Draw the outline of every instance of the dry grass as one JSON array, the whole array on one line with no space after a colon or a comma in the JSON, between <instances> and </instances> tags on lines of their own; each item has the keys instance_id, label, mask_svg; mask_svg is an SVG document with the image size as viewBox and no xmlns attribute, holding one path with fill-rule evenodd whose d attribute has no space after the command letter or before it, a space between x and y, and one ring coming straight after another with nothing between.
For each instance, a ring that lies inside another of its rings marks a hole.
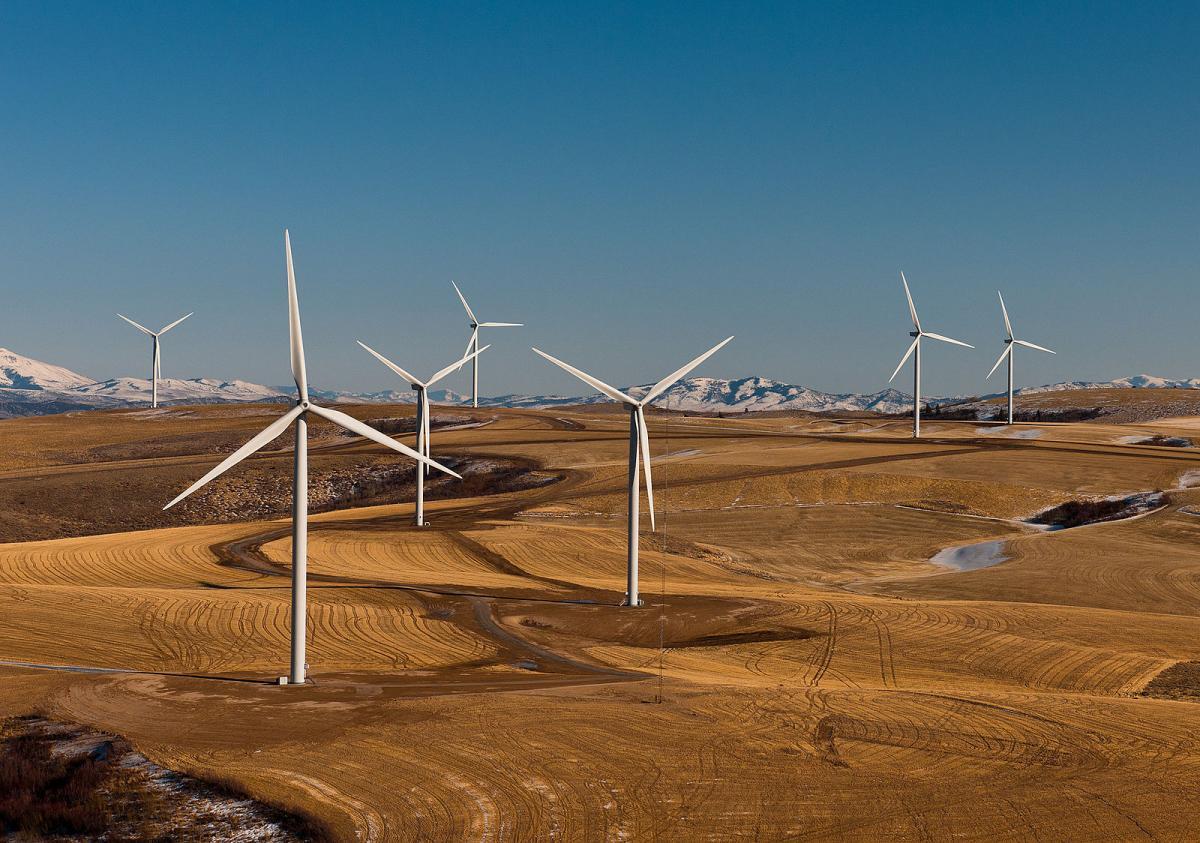
<instances>
[{"instance_id":1,"label":"dry grass","mask_svg":"<svg viewBox=\"0 0 1200 843\"><path fill-rule=\"evenodd\" d=\"M1030 839L1051 828L1056 839L1188 839L1200 765L1193 739L1195 642L1200 639L1200 521L1181 508L1200 503L1200 490L1173 491L1171 507L1143 518L1039 535L1009 519L1080 497L1170 488L1200 460L1184 450L1122 445L1116 440L1148 429L1104 423L1047 425L1031 440L965 423L930 422L927 442L907 442L904 420L808 418L790 414L729 420L651 416L660 534L642 543L643 609L617 608L624 582L624 414L499 411L489 427L442 433L434 444L447 455L477 454L538 464L564 479L550 486L429 504L430 529L412 528L410 504L396 503L315 514L310 537L312 687L283 689L267 684L287 659L289 540L286 521L192 525L0 546L0 659L43 664L121 667L133 672L94 674L0 666L0 714L32 710L122 734L164 766L222 777L259 799L311 814L337 839ZM161 498L215 460L213 453L178 453L148 463L136 443L138 426L164 450L194 429L199 442L235 418L204 407L152 417L4 421L29 451L2 458L8 482L45 484L41 518L91 523L76 498L81 487ZM1005 538L1010 562L977 571L950 574L926 561L945 546ZM340 438L315 447L313 460L367 459L365 446ZM245 470L287 474L286 452ZM1159 423L1162 436L1186 434L1190 422ZM662 640L663 702L655 705ZM104 453L109 462L74 460L85 453ZM248 416L246 434L265 419Z\"/></svg>"}]
</instances>

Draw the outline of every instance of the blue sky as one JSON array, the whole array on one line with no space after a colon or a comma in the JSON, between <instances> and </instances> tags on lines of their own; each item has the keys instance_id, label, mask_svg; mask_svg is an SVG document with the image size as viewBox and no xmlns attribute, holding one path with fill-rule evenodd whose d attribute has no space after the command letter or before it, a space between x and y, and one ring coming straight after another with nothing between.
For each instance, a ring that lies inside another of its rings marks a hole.
<instances>
[{"instance_id":1,"label":"blue sky","mask_svg":"<svg viewBox=\"0 0 1200 843\"><path fill-rule=\"evenodd\" d=\"M534 344L618 385L654 380L730 333L739 337L700 371L715 376L758 374L833 391L881 389L906 344L907 318L897 271L906 270L926 327L980 345L976 353L944 346L927 352L928 392L978 392L1003 339L995 289L1003 288L1019 334L1061 354L1020 356L1018 380L1103 379L1144 371L1171 376L1200 376L1193 315L1199 257L1200 8L1194 4L660 4L179 4L9 3L0 5L0 161L0 276L6 296L0 345L99 377L145 373L146 344L113 311L159 326L192 309L197 314L163 341L165 375L236 377L274 385L288 382L282 228L292 229L312 382L355 390L398 385L392 376L353 344L359 338L421 375L461 354L467 327L449 281L458 280L481 318L527 322L528 328L493 332L482 370L485 394L584 389L527 350Z\"/></svg>"}]
</instances>

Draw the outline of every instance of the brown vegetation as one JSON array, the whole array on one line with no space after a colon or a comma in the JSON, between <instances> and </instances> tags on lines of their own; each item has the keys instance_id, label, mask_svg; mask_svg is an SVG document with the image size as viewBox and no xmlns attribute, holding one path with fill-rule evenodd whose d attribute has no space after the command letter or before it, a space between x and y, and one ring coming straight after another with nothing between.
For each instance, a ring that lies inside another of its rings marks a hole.
<instances>
[{"instance_id":1,"label":"brown vegetation","mask_svg":"<svg viewBox=\"0 0 1200 843\"><path fill-rule=\"evenodd\" d=\"M315 817L335 840L584 839L988 839L1045 834L1062 839L1189 838L1200 760L1193 743L1195 668L1200 592L1200 489L1173 491L1171 504L1143 518L1100 523L1086 529L1034 532L1019 519L1069 502L1177 487L1200 460L1192 451L1117 444L1129 435L1195 436L1194 420L1125 427L1104 419L1043 427L1035 440L932 419L916 443L905 419L811 417L791 414L716 419L650 414L658 532L643 519L640 609L623 608L626 420L623 410L496 411L488 427L443 431L434 456L486 462L561 482L498 490L495 472L428 505L429 528L412 527L412 505L401 501L313 513L309 538L309 686L278 688L289 639L290 536L286 519L220 524L188 523L204 513L169 513L146 529L0 546L0 717L31 711L126 738L155 763L195 778L216 776L260 802ZM209 447L228 426L247 436L265 423L253 408L171 408L159 413L3 421L9 449L0 455L0 517L12 530L23 516L92 533L106 512L154 505L212 466L212 452L138 459L138 437ZM396 460L314 424L313 471L365 475ZM1004 540L1005 563L951 574L927 561L945 546ZM289 442L229 473L229 490L269 475L290 482ZM350 408L360 417L404 418L407 408ZM131 449L106 463L83 458L115 445Z\"/></svg>"},{"instance_id":2,"label":"brown vegetation","mask_svg":"<svg viewBox=\"0 0 1200 843\"><path fill-rule=\"evenodd\" d=\"M235 833L279 841L330 841L328 830L318 821L304 814L291 815L275 807L254 802L240 785L217 778L199 779L164 770L143 760L123 738L73 725L56 723L39 716L21 716L0 723L0 830L18 839L94 839L152 841L223 841Z\"/></svg>"}]
</instances>

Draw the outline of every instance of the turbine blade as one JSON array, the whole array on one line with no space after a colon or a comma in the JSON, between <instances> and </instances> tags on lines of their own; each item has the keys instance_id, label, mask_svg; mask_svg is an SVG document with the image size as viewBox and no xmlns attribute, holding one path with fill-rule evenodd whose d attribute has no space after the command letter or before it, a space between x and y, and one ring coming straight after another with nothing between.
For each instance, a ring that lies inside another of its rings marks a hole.
<instances>
[{"instance_id":1,"label":"turbine blade","mask_svg":"<svg viewBox=\"0 0 1200 843\"><path fill-rule=\"evenodd\" d=\"M430 386L452 372L460 370L463 365L467 362L481 354L491 346L487 345L475 352L470 354L438 371L426 382L425 386Z\"/></svg>"},{"instance_id":2,"label":"turbine blade","mask_svg":"<svg viewBox=\"0 0 1200 843\"><path fill-rule=\"evenodd\" d=\"M194 312L186 315L162 328L157 334L161 335L165 333L191 316Z\"/></svg>"},{"instance_id":3,"label":"turbine blade","mask_svg":"<svg viewBox=\"0 0 1200 843\"><path fill-rule=\"evenodd\" d=\"M289 332L291 359L291 370L297 387L299 401L308 401L308 393L304 353L292 254L289 231L285 229L285 247L289 306Z\"/></svg>"},{"instance_id":4,"label":"turbine blade","mask_svg":"<svg viewBox=\"0 0 1200 843\"><path fill-rule=\"evenodd\" d=\"M463 357L458 368L461 369L461 363L467 360L471 354L477 342L478 332L478 326L474 327L463 354Z\"/></svg>"},{"instance_id":5,"label":"turbine blade","mask_svg":"<svg viewBox=\"0 0 1200 843\"><path fill-rule=\"evenodd\" d=\"M901 271L901 277L912 321L917 331L920 332L921 328L913 300L903 271Z\"/></svg>"},{"instance_id":6,"label":"turbine blade","mask_svg":"<svg viewBox=\"0 0 1200 843\"><path fill-rule=\"evenodd\" d=\"M1022 346L1048 353L1055 354L1057 353L1049 349L1026 341L1013 339L1015 340L1013 342Z\"/></svg>"},{"instance_id":7,"label":"turbine blade","mask_svg":"<svg viewBox=\"0 0 1200 843\"><path fill-rule=\"evenodd\" d=\"M418 389L417 394L417 411L418 415L417 438L417 449L419 453L425 453L425 432L424 417L427 412L425 389Z\"/></svg>"},{"instance_id":8,"label":"turbine blade","mask_svg":"<svg viewBox=\"0 0 1200 843\"><path fill-rule=\"evenodd\" d=\"M636 417L640 444L641 456L646 488L648 508L652 531L656 530L655 523L654 504L651 471L650 453L648 435L643 407L639 406L636 411Z\"/></svg>"},{"instance_id":9,"label":"turbine blade","mask_svg":"<svg viewBox=\"0 0 1200 843\"><path fill-rule=\"evenodd\" d=\"M426 393L425 400L425 412L422 418L422 423L424 434L424 445L423 449L419 449L427 460L431 459L431 407ZM418 466L416 471L425 471L427 477L430 473L430 467L427 463L425 466Z\"/></svg>"},{"instance_id":10,"label":"turbine blade","mask_svg":"<svg viewBox=\"0 0 1200 843\"><path fill-rule=\"evenodd\" d=\"M536 348L531 348L534 352L585 382L609 397L621 402L637 406L639 402L615 388L584 372L554 357L543 352Z\"/></svg>"},{"instance_id":11,"label":"turbine blade","mask_svg":"<svg viewBox=\"0 0 1200 843\"><path fill-rule=\"evenodd\" d=\"M643 406L651 402L677 381L706 360L735 337L730 336L698 357L689 362L654 385L639 402Z\"/></svg>"},{"instance_id":12,"label":"turbine blade","mask_svg":"<svg viewBox=\"0 0 1200 843\"><path fill-rule=\"evenodd\" d=\"M452 284L466 312L469 317L473 327L478 325L478 321L473 313L460 289L458 288L456 283L452 280Z\"/></svg>"},{"instance_id":13,"label":"turbine blade","mask_svg":"<svg viewBox=\"0 0 1200 843\"><path fill-rule=\"evenodd\" d=\"M425 384L414 376L360 341L356 341L361 347L376 358L387 367L402 378L406 380L411 384L423 387Z\"/></svg>"},{"instance_id":14,"label":"turbine blade","mask_svg":"<svg viewBox=\"0 0 1200 843\"><path fill-rule=\"evenodd\" d=\"M153 353L154 358L153 363L153 375L157 380L161 375L161 364L160 343L157 337L154 338Z\"/></svg>"},{"instance_id":15,"label":"turbine blade","mask_svg":"<svg viewBox=\"0 0 1200 843\"><path fill-rule=\"evenodd\" d=\"M294 420L304 412L303 408L297 405L231 454L163 508L165 510L172 507L209 482L280 436Z\"/></svg>"},{"instance_id":16,"label":"turbine blade","mask_svg":"<svg viewBox=\"0 0 1200 843\"><path fill-rule=\"evenodd\" d=\"M440 464L358 420L342 412L310 404L308 410L340 426L349 431L396 451L422 463L433 467L460 480L462 476Z\"/></svg>"},{"instance_id":17,"label":"turbine blade","mask_svg":"<svg viewBox=\"0 0 1200 843\"><path fill-rule=\"evenodd\" d=\"M889 379L889 383L894 379L916 348L920 338L916 337L912 342L904 354L892 375Z\"/></svg>"},{"instance_id":18,"label":"turbine blade","mask_svg":"<svg viewBox=\"0 0 1200 843\"><path fill-rule=\"evenodd\" d=\"M1013 339L1013 334L1010 321L1002 295L999 290L997 291L1001 306L1008 339Z\"/></svg>"},{"instance_id":19,"label":"turbine blade","mask_svg":"<svg viewBox=\"0 0 1200 843\"><path fill-rule=\"evenodd\" d=\"M497 328L506 327L522 327L523 323L492 322L491 322L483 322L479 323L479 327Z\"/></svg>"},{"instance_id":20,"label":"turbine blade","mask_svg":"<svg viewBox=\"0 0 1200 843\"><path fill-rule=\"evenodd\" d=\"M118 317L150 336L154 336L154 332L153 332L147 328L123 315L118 313Z\"/></svg>"},{"instance_id":21,"label":"turbine blade","mask_svg":"<svg viewBox=\"0 0 1200 843\"><path fill-rule=\"evenodd\" d=\"M973 346L961 341L941 335L930 332L923 332L923 336L926 336L941 341L969 348L975 348Z\"/></svg>"},{"instance_id":22,"label":"turbine blade","mask_svg":"<svg viewBox=\"0 0 1200 843\"><path fill-rule=\"evenodd\" d=\"M1006 344L1005 349L997 360L992 368L986 377L989 379L999 366L1012 351L1012 344Z\"/></svg>"}]
</instances>

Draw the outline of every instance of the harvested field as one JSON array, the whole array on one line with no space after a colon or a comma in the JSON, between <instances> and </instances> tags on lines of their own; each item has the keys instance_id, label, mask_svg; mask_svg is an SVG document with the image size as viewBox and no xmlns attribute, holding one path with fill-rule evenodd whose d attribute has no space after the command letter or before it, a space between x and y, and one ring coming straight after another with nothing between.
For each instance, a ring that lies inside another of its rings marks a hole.
<instances>
[{"instance_id":1,"label":"harvested field","mask_svg":"<svg viewBox=\"0 0 1200 843\"><path fill-rule=\"evenodd\" d=\"M1190 839L1200 766L1195 740L1200 584L1200 488L1179 488L1200 461L1189 449L1118 442L1122 436L1195 437L1196 421L1039 423L1037 438L991 434L975 422L929 421L923 441L908 440L906 421L772 415L720 419L649 414L659 533L643 520L641 609L623 608L626 417L600 407L548 411L488 410L486 427L447 427L434 438L434 457L518 469L537 481L505 487L494 473L428 503L429 528L415 529L407 500L333 495L309 525L310 686L281 688L289 631L290 531L281 511L230 507L223 524L205 507L152 513L278 411L278 407L171 408L149 417L122 411L0 421L11 448L0 459L0 660L0 718L31 715L116 737L162 768L218 778L242 794L313 823L338 840L1036 839ZM1139 517L1040 533L1019 519L1069 503L1169 489L1167 506ZM353 477L400 463L368 444L313 427L313 475ZM223 477L216 500L251 487L275 506L291 472L284 441ZM1006 562L975 570L952 571L928 561L946 547L1003 540ZM358 418L404 419L411 407L351 408Z\"/></svg>"}]
</instances>

